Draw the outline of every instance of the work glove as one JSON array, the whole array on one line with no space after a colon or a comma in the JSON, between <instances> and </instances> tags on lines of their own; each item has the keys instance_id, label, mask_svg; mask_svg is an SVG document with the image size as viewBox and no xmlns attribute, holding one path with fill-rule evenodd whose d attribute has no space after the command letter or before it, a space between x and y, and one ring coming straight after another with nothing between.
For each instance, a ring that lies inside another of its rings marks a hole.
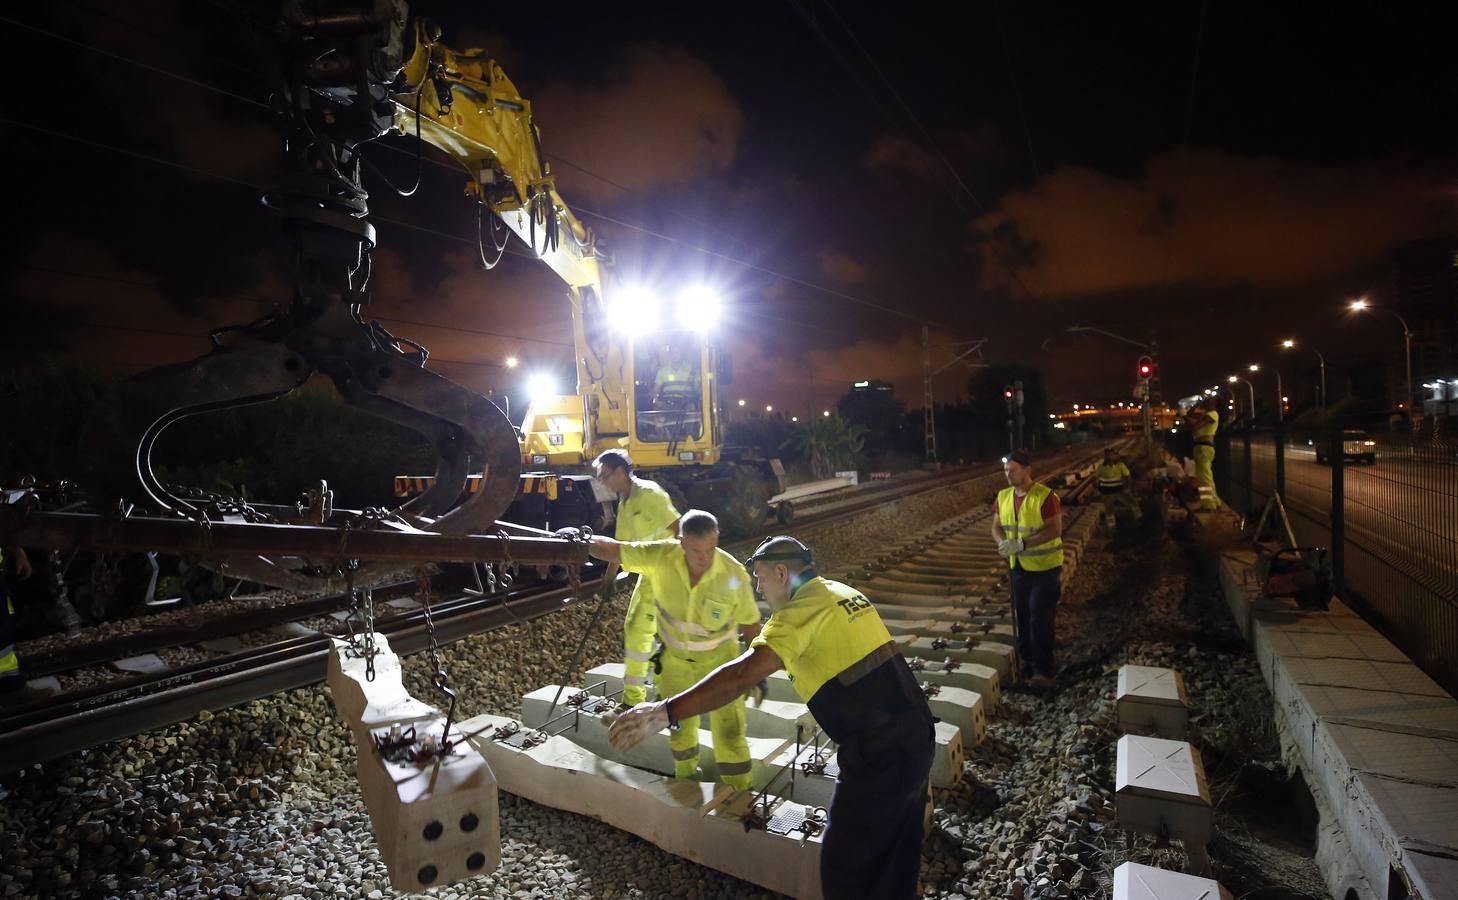
<instances>
[{"instance_id":1,"label":"work glove","mask_svg":"<svg viewBox=\"0 0 1458 900\"><path fill-rule=\"evenodd\" d=\"M620 751L626 751L636 746L651 735L669 727L667 700L640 704L618 716L612 723L609 730L609 739L614 748Z\"/></svg>"},{"instance_id":2,"label":"work glove","mask_svg":"<svg viewBox=\"0 0 1458 900\"><path fill-rule=\"evenodd\" d=\"M998 551L1001 556L1005 558L1022 552L1025 546L1024 541L1020 538L1008 538L999 542L998 547Z\"/></svg>"}]
</instances>

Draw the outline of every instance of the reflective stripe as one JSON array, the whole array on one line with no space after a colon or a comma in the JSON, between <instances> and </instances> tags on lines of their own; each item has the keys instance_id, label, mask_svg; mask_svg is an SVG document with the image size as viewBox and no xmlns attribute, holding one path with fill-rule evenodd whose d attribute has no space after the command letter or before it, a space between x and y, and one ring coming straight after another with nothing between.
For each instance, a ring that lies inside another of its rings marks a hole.
<instances>
[{"instance_id":1,"label":"reflective stripe","mask_svg":"<svg viewBox=\"0 0 1458 900\"><path fill-rule=\"evenodd\" d=\"M889 641L874 649L864 657L846 668L836 676L836 681L845 686L852 685L867 674L894 656L897 652L894 641Z\"/></svg>"},{"instance_id":2,"label":"reflective stripe","mask_svg":"<svg viewBox=\"0 0 1458 900\"><path fill-rule=\"evenodd\" d=\"M737 762L721 762L716 759L717 766L721 775L726 776L730 776L748 774L752 771L752 765L751 761Z\"/></svg>"},{"instance_id":3,"label":"reflective stripe","mask_svg":"<svg viewBox=\"0 0 1458 900\"><path fill-rule=\"evenodd\" d=\"M732 622L722 628L712 631L700 625L680 620L668 613L659 603L655 603L659 615L664 622L685 635L694 635L706 637L718 637L722 632L730 630L735 626Z\"/></svg>"},{"instance_id":4,"label":"reflective stripe","mask_svg":"<svg viewBox=\"0 0 1458 900\"><path fill-rule=\"evenodd\" d=\"M629 660L646 663L651 661L652 654L648 652L639 651L629 648L624 648L625 660Z\"/></svg>"},{"instance_id":5,"label":"reflective stripe","mask_svg":"<svg viewBox=\"0 0 1458 900\"><path fill-rule=\"evenodd\" d=\"M696 747L672 750L673 758L677 761L681 761L696 760L699 755L699 749ZM721 772L724 766L721 766Z\"/></svg>"},{"instance_id":6,"label":"reflective stripe","mask_svg":"<svg viewBox=\"0 0 1458 900\"><path fill-rule=\"evenodd\" d=\"M731 631L726 632L719 637L711 640L699 641L680 640L667 631L660 629L659 636L663 643L672 649L684 652L699 652L716 649L735 637L735 633Z\"/></svg>"},{"instance_id":7,"label":"reflective stripe","mask_svg":"<svg viewBox=\"0 0 1458 900\"><path fill-rule=\"evenodd\" d=\"M998 493L996 504L998 523L1004 533L1021 537L1025 540L1043 529L1045 525L1041 507L1053 493L1045 484L1033 483L1022 503L1018 504L1015 488L1009 486ZM1007 557L1009 569L1021 567L1028 571L1048 571L1060 566L1063 561L1062 540L1056 537Z\"/></svg>"},{"instance_id":8,"label":"reflective stripe","mask_svg":"<svg viewBox=\"0 0 1458 900\"><path fill-rule=\"evenodd\" d=\"M1102 487L1117 487L1123 484L1123 478L1111 479L1113 480L1100 479L1098 484Z\"/></svg>"},{"instance_id":9,"label":"reflective stripe","mask_svg":"<svg viewBox=\"0 0 1458 900\"><path fill-rule=\"evenodd\" d=\"M1062 552L1062 546L1057 544L1049 543L1032 548L1026 548L1016 555L1020 557L1029 557L1042 556Z\"/></svg>"},{"instance_id":10,"label":"reflective stripe","mask_svg":"<svg viewBox=\"0 0 1458 900\"><path fill-rule=\"evenodd\" d=\"M624 677L623 682L626 686L646 686L650 683L646 676L630 675Z\"/></svg>"}]
</instances>

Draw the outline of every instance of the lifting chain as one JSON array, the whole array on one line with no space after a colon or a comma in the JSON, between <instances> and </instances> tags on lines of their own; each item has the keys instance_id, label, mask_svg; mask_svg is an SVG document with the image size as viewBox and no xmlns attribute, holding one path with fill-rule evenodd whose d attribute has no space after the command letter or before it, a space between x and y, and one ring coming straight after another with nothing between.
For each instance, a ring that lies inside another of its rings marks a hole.
<instances>
[{"instance_id":1,"label":"lifting chain","mask_svg":"<svg viewBox=\"0 0 1458 900\"><path fill-rule=\"evenodd\" d=\"M350 652L366 660L366 680L371 683L375 677L374 661L376 653L372 588L357 589L354 584L354 574L358 566L358 560L347 560L343 565L349 605L347 620L350 624L348 639Z\"/></svg>"},{"instance_id":2,"label":"lifting chain","mask_svg":"<svg viewBox=\"0 0 1458 900\"><path fill-rule=\"evenodd\" d=\"M441 660L431 605L432 594L430 576L423 565L414 569L418 588L418 599L421 604L427 630L429 659L431 664L432 684L450 700L439 744L439 753L444 754L451 750L450 732L454 719L457 697L456 692L449 682L449 676Z\"/></svg>"}]
</instances>

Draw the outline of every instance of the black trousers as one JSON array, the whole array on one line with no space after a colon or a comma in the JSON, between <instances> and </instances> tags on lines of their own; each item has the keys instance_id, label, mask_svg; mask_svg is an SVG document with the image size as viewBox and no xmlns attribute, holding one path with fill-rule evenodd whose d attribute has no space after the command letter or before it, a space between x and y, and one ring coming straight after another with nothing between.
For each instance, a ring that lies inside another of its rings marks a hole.
<instances>
[{"instance_id":1,"label":"black trousers","mask_svg":"<svg viewBox=\"0 0 1458 900\"><path fill-rule=\"evenodd\" d=\"M934 730L930 721L915 721L862 738L853 738L839 745L838 758L840 769L830 806L821 855L822 890L826 900L873 898L914 898L917 894L929 776L934 750Z\"/></svg>"},{"instance_id":2,"label":"black trousers","mask_svg":"<svg viewBox=\"0 0 1458 900\"><path fill-rule=\"evenodd\" d=\"M1052 677L1057 673L1054 661L1055 615L1061 592L1061 567L1039 572L1026 571L1019 566L1010 570L1010 583L1017 628L1018 649L1024 675L1039 674Z\"/></svg>"}]
</instances>

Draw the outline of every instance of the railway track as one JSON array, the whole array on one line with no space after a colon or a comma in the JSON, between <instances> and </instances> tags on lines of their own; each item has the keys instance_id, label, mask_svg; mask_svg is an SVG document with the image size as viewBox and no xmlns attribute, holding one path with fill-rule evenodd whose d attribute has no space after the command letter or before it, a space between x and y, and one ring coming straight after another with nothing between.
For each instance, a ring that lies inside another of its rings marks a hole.
<instances>
[{"instance_id":1,"label":"railway track","mask_svg":"<svg viewBox=\"0 0 1458 900\"><path fill-rule=\"evenodd\" d=\"M21 705L0 708L0 771L13 770L186 720L204 711L215 711L324 680L333 635L322 633L289 638L150 674L125 677ZM343 596L307 600L276 610L258 611L66 648L25 664L28 670L51 675L122 658L336 612L349 604ZM602 590L601 569L594 566L576 589L559 581L480 596L456 595L431 607L437 642L446 643L517 623L521 627ZM794 523L766 529L766 535L821 528L847 521L879 506L970 482L985 482L990 491L1002 486L1000 465L958 468L913 480L873 485L799 515ZM388 636L392 647L404 656L424 650L428 642L425 610L412 610L376 620L376 629ZM1045 478L1058 478L1087 467L1098 451L1091 450L1050 460L1054 466ZM377 594L405 596L415 591L415 581L375 589ZM751 549L755 539L725 546L731 551Z\"/></svg>"}]
</instances>

